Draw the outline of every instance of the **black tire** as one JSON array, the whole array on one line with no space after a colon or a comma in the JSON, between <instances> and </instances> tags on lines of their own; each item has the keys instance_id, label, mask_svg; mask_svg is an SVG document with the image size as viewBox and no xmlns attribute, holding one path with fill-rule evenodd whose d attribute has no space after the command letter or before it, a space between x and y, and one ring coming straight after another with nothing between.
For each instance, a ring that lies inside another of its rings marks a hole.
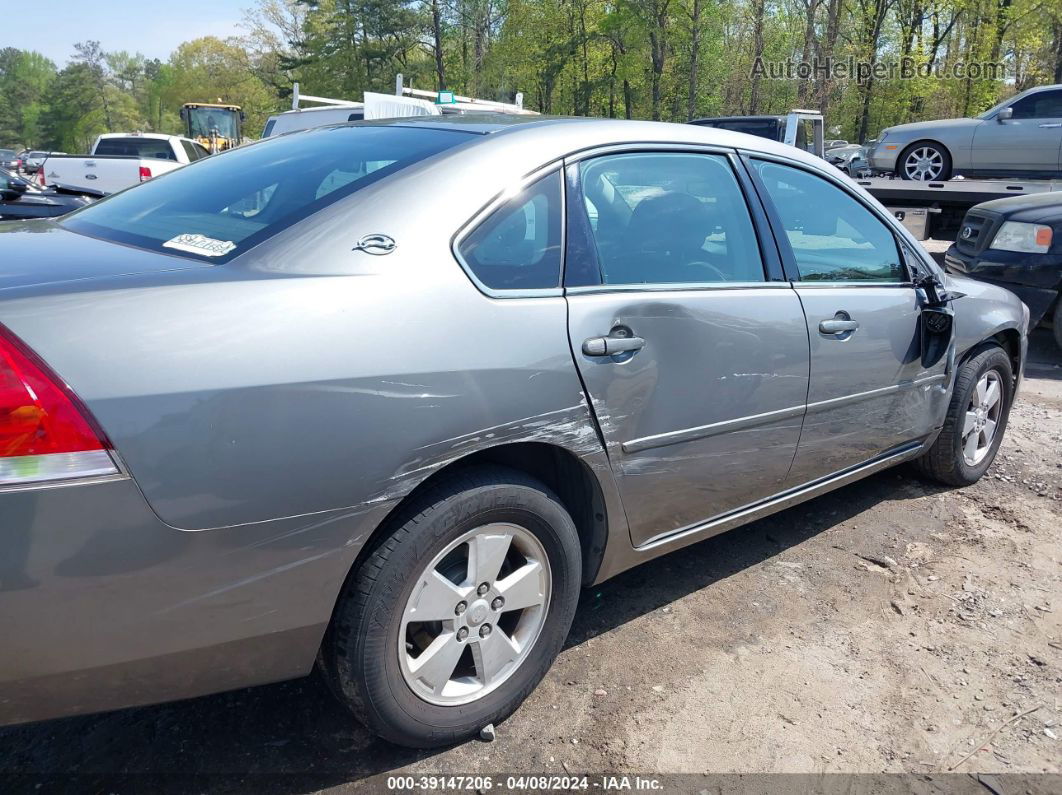
<instances>
[{"instance_id":1,"label":"black tire","mask_svg":"<svg viewBox=\"0 0 1062 795\"><path fill-rule=\"evenodd\" d=\"M459 471L435 486L396 520L397 527L372 553L350 578L338 602L321 652L320 667L334 692L369 730L396 744L417 748L430 748L452 744L476 736L485 725L502 721L515 711L541 680L562 648L574 617L581 583L581 552L577 530L569 514L548 486L519 471L497 466L480 466ZM553 577L545 621L527 657L500 686L473 702L454 706L436 705L420 698L403 679L397 649L403 611L421 572L440 552L466 532L486 523L507 521L529 530L544 548Z\"/></svg>"},{"instance_id":2,"label":"black tire","mask_svg":"<svg viewBox=\"0 0 1062 795\"><path fill-rule=\"evenodd\" d=\"M985 348L962 364L959 368L954 389L942 431L930 449L914 462L916 468L924 475L943 484L955 486L971 485L981 478L993 462L1005 432L1013 395L1014 386L1010 359L1006 352L995 344ZM978 464L970 465L964 458L962 447L962 430L967 408L977 383L984 374L993 369L997 371L1002 390L1003 403L995 433L987 454Z\"/></svg>"},{"instance_id":3,"label":"black tire","mask_svg":"<svg viewBox=\"0 0 1062 795\"><path fill-rule=\"evenodd\" d=\"M1062 350L1062 297L1060 297L1056 303L1052 319L1054 340L1057 346Z\"/></svg>"},{"instance_id":4,"label":"black tire","mask_svg":"<svg viewBox=\"0 0 1062 795\"><path fill-rule=\"evenodd\" d=\"M952 158L945 146L930 141L918 141L905 148L897 160L896 171L903 180L912 180L912 177L908 175L904 166L907 159L915 150L926 149L934 151L940 155L942 166L940 174L929 181L948 180L952 175Z\"/></svg>"}]
</instances>

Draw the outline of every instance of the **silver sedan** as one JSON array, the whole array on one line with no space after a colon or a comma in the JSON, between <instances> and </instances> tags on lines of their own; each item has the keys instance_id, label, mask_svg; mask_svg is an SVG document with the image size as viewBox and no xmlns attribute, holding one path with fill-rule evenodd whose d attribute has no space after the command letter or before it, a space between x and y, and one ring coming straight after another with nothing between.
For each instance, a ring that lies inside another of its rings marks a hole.
<instances>
[{"instance_id":1,"label":"silver sedan","mask_svg":"<svg viewBox=\"0 0 1062 795\"><path fill-rule=\"evenodd\" d=\"M0 720L14 723L201 694L320 673L356 717L391 741L424 748L459 741L512 713L539 682L564 644L581 587L899 463L912 460L926 476L957 486L980 479L997 453L1025 359L1027 311L1002 288L944 274L888 211L823 159L765 139L684 124L496 117L337 125L268 139L164 175L57 220L0 227Z\"/></svg>"},{"instance_id":2,"label":"silver sedan","mask_svg":"<svg viewBox=\"0 0 1062 795\"><path fill-rule=\"evenodd\" d=\"M945 180L955 175L1015 177L1062 177L1062 84L1031 89L1001 103L975 118L954 119L898 125L883 130L876 145L869 153L870 164L876 172L892 172L904 179L928 181Z\"/></svg>"}]
</instances>

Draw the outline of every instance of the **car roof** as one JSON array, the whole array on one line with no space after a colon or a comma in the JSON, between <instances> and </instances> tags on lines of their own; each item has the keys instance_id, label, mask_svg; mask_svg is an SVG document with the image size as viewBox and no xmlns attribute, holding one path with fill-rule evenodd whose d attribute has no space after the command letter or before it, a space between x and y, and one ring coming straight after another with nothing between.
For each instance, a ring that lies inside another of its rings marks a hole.
<instances>
[{"instance_id":1,"label":"car roof","mask_svg":"<svg viewBox=\"0 0 1062 795\"><path fill-rule=\"evenodd\" d=\"M708 124L735 122L735 123L765 121L772 121L779 122L787 118L783 115L751 115L749 116L705 117L692 120L688 123L696 125L699 124L703 125Z\"/></svg>"},{"instance_id":2,"label":"car roof","mask_svg":"<svg viewBox=\"0 0 1062 795\"><path fill-rule=\"evenodd\" d=\"M1062 220L1062 192L1052 191L1047 191L1041 193L1011 196L982 203L976 208L1000 213L1006 216L1030 210L1045 214L1049 212Z\"/></svg>"},{"instance_id":3,"label":"car roof","mask_svg":"<svg viewBox=\"0 0 1062 795\"><path fill-rule=\"evenodd\" d=\"M484 135L501 132L515 127L542 126L563 123L594 123L608 120L579 117L546 116L533 114L482 113L484 114L461 114L434 116L401 117L389 119L379 119L351 122L354 126L385 126L398 127L413 126L424 128L456 131Z\"/></svg>"}]
</instances>

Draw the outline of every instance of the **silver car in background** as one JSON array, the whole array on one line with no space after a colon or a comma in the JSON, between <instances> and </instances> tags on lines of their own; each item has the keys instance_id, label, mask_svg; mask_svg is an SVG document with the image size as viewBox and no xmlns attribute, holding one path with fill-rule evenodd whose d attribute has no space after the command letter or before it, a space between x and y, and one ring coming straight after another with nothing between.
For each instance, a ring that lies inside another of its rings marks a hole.
<instances>
[{"instance_id":1,"label":"silver car in background","mask_svg":"<svg viewBox=\"0 0 1062 795\"><path fill-rule=\"evenodd\" d=\"M762 138L689 125L532 117L461 118L332 126L274 138L191 164L57 220L7 224L0 234L0 723L14 723L179 698L308 675L315 667L360 720L391 741L424 748L458 741L511 714L542 678L565 641L581 587L904 461L947 485L980 479L996 455L1025 360L1027 311L1004 289L944 274L888 211L822 159Z\"/></svg>"},{"instance_id":2,"label":"silver car in background","mask_svg":"<svg viewBox=\"0 0 1062 795\"><path fill-rule=\"evenodd\" d=\"M977 117L904 124L884 129L869 154L869 159L874 171L895 173L903 179L928 181L945 180L954 175L1017 177L1062 177L1062 84L1030 89L1000 103Z\"/></svg>"}]
</instances>

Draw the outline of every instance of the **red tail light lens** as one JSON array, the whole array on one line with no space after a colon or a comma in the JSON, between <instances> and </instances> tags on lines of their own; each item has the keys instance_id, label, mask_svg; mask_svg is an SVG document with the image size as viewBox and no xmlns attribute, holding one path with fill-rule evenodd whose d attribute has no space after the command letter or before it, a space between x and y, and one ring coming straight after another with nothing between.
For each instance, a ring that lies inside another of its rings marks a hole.
<instances>
[{"instance_id":1,"label":"red tail light lens","mask_svg":"<svg viewBox=\"0 0 1062 795\"><path fill-rule=\"evenodd\" d=\"M145 166L139 166L139 172L140 182L143 182L152 178L152 173L150 168Z\"/></svg>"},{"instance_id":2,"label":"red tail light lens","mask_svg":"<svg viewBox=\"0 0 1062 795\"><path fill-rule=\"evenodd\" d=\"M4 327L0 325L0 485L114 473L118 471L106 450L109 446L103 434L95 429L86 412L72 392L31 352Z\"/></svg>"}]
</instances>

